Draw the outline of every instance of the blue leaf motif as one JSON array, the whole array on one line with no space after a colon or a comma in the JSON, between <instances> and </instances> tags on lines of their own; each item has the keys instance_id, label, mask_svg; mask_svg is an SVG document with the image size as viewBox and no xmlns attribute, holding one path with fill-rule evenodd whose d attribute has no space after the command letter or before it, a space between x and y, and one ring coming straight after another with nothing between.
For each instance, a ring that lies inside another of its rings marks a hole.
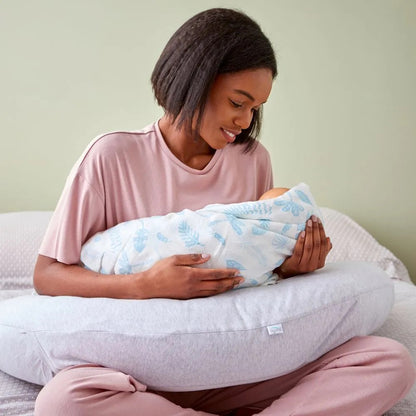
<instances>
[{"instance_id":1,"label":"blue leaf motif","mask_svg":"<svg viewBox=\"0 0 416 416\"><path fill-rule=\"evenodd\" d=\"M186 221L181 221L178 227L179 234L184 242L186 247L192 247L198 245L202 246L204 245L199 242L199 234L198 232L193 230Z\"/></svg>"},{"instance_id":2,"label":"blue leaf motif","mask_svg":"<svg viewBox=\"0 0 416 416\"><path fill-rule=\"evenodd\" d=\"M167 243L169 241L167 237L162 234L163 233L158 232L157 235L158 240L163 241L161 242Z\"/></svg>"},{"instance_id":3,"label":"blue leaf motif","mask_svg":"<svg viewBox=\"0 0 416 416\"><path fill-rule=\"evenodd\" d=\"M257 236L265 234L268 231L263 228L255 226L253 226L252 229L252 234L255 235L259 235Z\"/></svg>"},{"instance_id":4,"label":"blue leaf motif","mask_svg":"<svg viewBox=\"0 0 416 416\"><path fill-rule=\"evenodd\" d=\"M122 243L118 227L113 227L108 230L110 241L110 245L111 249L113 252L117 252L119 248L121 248Z\"/></svg>"},{"instance_id":5,"label":"blue leaf motif","mask_svg":"<svg viewBox=\"0 0 416 416\"><path fill-rule=\"evenodd\" d=\"M252 202L238 203L231 205L233 206L228 206L223 210L224 214L239 217L244 217L254 215L266 215L270 216L272 212L272 208L268 204L263 201L250 201Z\"/></svg>"},{"instance_id":6,"label":"blue leaf motif","mask_svg":"<svg viewBox=\"0 0 416 416\"><path fill-rule=\"evenodd\" d=\"M288 240L287 238L281 235L278 234L273 238L272 243L273 247L278 250L282 249L282 248L286 247Z\"/></svg>"},{"instance_id":7,"label":"blue leaf motif","mask_svg":"<svg viewBox=\"0 0 416 416\"><path fill-rule=\"evenodd\" d=\"M246 269L242 264L235 260L231 259L227 259L226 262L227 269L228 268L233 268L241 270L246 270Z\"/></svg>"},{"instance_id":8,"label":"blue leaf motif","mask_svg":"<svg viewBox=\"0 0 416 416\"><path fill-rule=\"evenodd\" d=\"M283 228L282 229L281 233L284 234L285 234L290 230L291 226L291 224L285 224Z\"/></svg>"},{"instance_id":9,"label":"blue leaf motif","mask_svg":"<svg viewBox=\"0 0 416 416\"><path fill-rule=\"evenodd\" d=\"M233 229L238 235L242 235L243 231L242 228L245 224L240 220L229 214L227 214L226 217Z\"/></svg>"},{"instance_id":10,"label":"blue leaf motif","mask_svg":"<svg viewBox=\"0 0 416 416\"><path fill-rule=\"evenodd\" d=\"M312 203L308 197L303 191L299 190L295 190L295 191L298 196L302 201L311 205L312 205Z\"/></svg>"},{"instance_id":11,"label":"blue leaf motif","mask_svg":"<svg viewBox=\"0 0 416 416\"><path fill-rule=\"evenodd\" d=\"M300 205L292 201L279 201L277 200L273 203L277 206L281 206L283 208L281 208L283 212L289 212L289 211L295 216L299 216L300 212L304 211L304 208Z\"/></svg>"},{"instance_id":12,"label":"blue leaf motif","mask_svg":"<svg viewBox=\"0 0 416 416\"><path fill-rule=\"evenodd\" d=\"M305 230L305 223L299 223L297 226L297 230L300 232Z\"/></svg>"},{"instance_id":13,"label":"blue leaf motif","mask_svg":"<svg viewBox=\"0 0 416 416\"><path fill-rule=\"evenodd\" d=\"M144 249L146 247L146 243L148 239L148 232L144 227L136 232L134 239L134 247L137 252L141 253Z\"/></svg>"},{"instance_id":14,"label":"blue leaf motif","mask_svg":"<svg viewBox=\"0 0 416 416\"><path fill-rule=\"evenodd\" d=\"M214 235L215 239L216 238L224 247L226 242L224 238L224 237L220 235L220 234L216 232Z\"/></svg>"},{"instance_id":15,"label":"blue leaf motif","mask_svg":"<svg viewBox=\"0 0 416 416\"><path fill-rule=\"evenodd\" d=\"M119 273L122 274L132 274L132 268L130 264L126 253L123 251L118 261L119 265Z\"/></svg>"},{"instance_id":16,"label":"blue leaf motif","mask_svg":"<svg viewBox=\"0 0 416 416\"><path fill-rule=\"evenodd\" d=\"M266 219L261 219L258 221L258 225L254 225L252 228L252 234L255 235L262 235L266 233L270 228L270 220Z\"/></svg>"}]
</instances>

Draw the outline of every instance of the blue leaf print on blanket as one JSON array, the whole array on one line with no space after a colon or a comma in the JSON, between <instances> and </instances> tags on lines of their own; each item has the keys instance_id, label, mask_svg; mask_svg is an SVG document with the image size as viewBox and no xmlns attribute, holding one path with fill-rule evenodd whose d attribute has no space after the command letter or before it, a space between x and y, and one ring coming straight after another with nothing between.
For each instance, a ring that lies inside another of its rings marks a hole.
<instances>
[{"instance_id":1,"label":"blue leaf print on blanket","mask_svg":"<svg viewBox=\"0 0 416 416\"><path fill-rule=\"evenodd\" d=\"M291 224L285 224L281 231L282 234L286 234L290 229L291 228Z\"/></svg>"},{"instance_id":2,"label":"blue leaf print on blanket","mask_svg":"<svg viewBox=\"0 0 416 416\"><path fill-rule=\"evenodd\" d=\"M128 259L126 252L123 251L121 254L120 258L118 259L119 269L119 273L122 274L132 274L132 268Z\"/></svg>"},{"instance_id":3,"label":"blue leaf print on blanket","mask_svg":"<svg viewBox=\"0 0 416 416\"><path fill-rule=\"evenodd\" d=\"M238 219L232 215L228 214L226 214L227 219L235 232L239 235L241 235L243 234L243 230L241 229L245 226L244 222Z\"/></svg>"},{"instance_id":4,"label":"blue leaf print on blanket","mask_svg":"<svg viewBox=\"0 0 416 416\"><path fill-rule=\"evenodd\" d=\"M297 226L297 230L300 232L305 230L305 223L299 223Z\"/></svg>"},{"instance_id":5,"label":"blue leaf print on blanket","mask_svg":"<svg viewBox=\"0 0 416 416\"><path fill-rule=\"evenodd\" d=\"M241 271L242 270L247 270L242 264L235 260L231 259L227 259L226 262L227 269L228 268L233 268L237 269Z\"/></svg>"},{"instance_id":6,"label":"blue leaf print on blanket","mask_svg":"<svg viewBox=\"0 0 416 416\"><path fill-rule=\"evenodd\" d=\"M291 212L293 216L299 216L300 212L304 211L304 208L300 205L296 203L291 200L289 201L285 200L281 201L277 200L273 203L277 206L281 206L283 208L281 208L283 212Z\"/></svg>"},{"instance_id":7,"label":"blue leaf print on blanket","mask_svg":"<svg viewBox=\"0 0 416 416\"><path fill-rule=\"evenodd\" d=\"M266 219L260 219L257 225L253 225L252 230L252 234L255 235L262 235L266 233L270 228L270 220Z\"/></svg>"},{"instance_id":8,"label":"blue leaf print on blanket","mask_svg":"<svg viewBox=\"0 0 416 416\"><path fill-rule=\"evenodd\" d=\"M179 234L184 242L186 247L192 247L197 245L202 246L204 245L199 242L199 234L198 232L193 230L186 221L181 221L178 227Z\"/></svg>"},{"instance_id":9,"label":"blue leaf print on blanket","mask_svg":"<svg viewBox=\"0 0 416 416\"><path fill-rule=\"evenodd\" d=\"M312 205L312 203L308 197L303 191L299 190L295 190L295 191L298 196L302 201L311 205Z\"/></svg>"},{"instance_id":10,"label":"blue leaf print on blanket","mask_svg":"<svg viewBox=\"0 0 416 416\"><path fill-rule=\"evenodd\" d=\"M111 252L116 252L121 248L122 244L120 233L118 227L113 227L108 230L108 235L109 233Z\"/></svg>"},{"instance_id":11,"label":"blue leaf print on blanket","mask_svg":"<svg viewBox=\"0 0 416 416\"><path fill-rule=\"evenodd\" d=\"M148 238L148 232L144 227L136 232L134 239L134 247L137 252L141 253L144 249L146 246Z\"/></svg>"},{"instance_id":12,"label":"blue leaf print on blanket","mask_svg":"<svg viewBox=\"0 0 416 416\"><path fill-rule=\"evenodd\" d=\"M279 250L285 247L286 247L288 240L287 238L281 235L278 234L273 238L272 243L273 247L277 250Z\"/></svg>"},{"instance_id":13,"label":"blue leaf print on blanket","mask_svg":"<svg viewBox=\"0 0 416 416\"><path fill-rule=\"evenodd\" d=\"M166 243L170 240L165 236L162 233L158 232L157 234L157 238L158 240L163 242Z\"/></svg>"},{"instance_id":14,"label":"blue leaf print on blanket","mask_svg":"<svg viewBox=\"0 0 416 416\"><path fill-rule=\"evenodd\" d=\"M244 217L248 215L250 216L259 215L265 215L270 216L272 212L272 207L266 203L262 201L253 201L246 203L237 203L231 207L227 207L223 210L224 214L239 217Z\"/></svg>"},{"instance_id":15,"label":"blue leaf print on blanket","mask_svg":"<svg viewBox=\"0 0 416 416\"><path fill-rule=\"evenodd\" d=\"M220 242L222 246L225 246L226 241L225 241L224 237L219 234L220 233L215 232L214 234L214 238L215 238Z\"/></svg>"}]
</instances>

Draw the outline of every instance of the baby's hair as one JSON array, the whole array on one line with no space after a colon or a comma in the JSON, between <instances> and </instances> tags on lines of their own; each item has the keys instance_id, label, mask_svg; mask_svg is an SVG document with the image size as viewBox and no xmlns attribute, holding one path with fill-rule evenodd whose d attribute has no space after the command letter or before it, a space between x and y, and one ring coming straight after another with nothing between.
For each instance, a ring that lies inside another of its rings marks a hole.
<instances>
[{"instance_id":1,"label":"baby's hair","mask_svg":"<svg viewBox=\"0 0 416 416\"><path fill-rule=\"evenodd\" d=\"M151 78L153 90L158 103L174 121L178 121L178 128L184 127L192 133L192 122L197 114L196 124L194 134L198 134L209 91L215 79L218 74L238 72L244 70L264 68L270 69L273 77L277 77L277 67L275 55L270 41L264 34L258 24L245 14L236 10L221 8L216 8L207 10L196 15L184 23L173 35L168 42L155 66ZM262 114L260 109L255 111L250 126L238 135L234 143L246 144L245 151L249 151L255 144L256 139L260 131Z\"/></svg>"}]
</instances>

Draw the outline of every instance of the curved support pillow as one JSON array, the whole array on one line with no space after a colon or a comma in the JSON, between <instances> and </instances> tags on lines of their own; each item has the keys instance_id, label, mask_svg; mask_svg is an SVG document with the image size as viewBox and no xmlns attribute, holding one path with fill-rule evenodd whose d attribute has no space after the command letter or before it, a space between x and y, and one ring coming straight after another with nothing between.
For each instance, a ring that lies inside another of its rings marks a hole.
<instances>
[{"instance_id":1,"label":"curved support pillow","mask_svg":"<svg viewBox=\"0 0 416 416\"><path fill-rule=\"evenodd\" d=\"M349 262L332 264L311 274L284 280L272 286L257 287L228 292L217 296L184 301L164 299L138 300L119 300L104 298L25 296L0 302L0 369L18 378L43 385L57 372L69 365L92 363L114 368L130 374L152 389L171 391L191 391L249 383L276 377L295 370L355 336L369 334L379 328L385 320L393 304L393 285L388 276L380 269L369 263Z\"/></svg>"}]
</instances>

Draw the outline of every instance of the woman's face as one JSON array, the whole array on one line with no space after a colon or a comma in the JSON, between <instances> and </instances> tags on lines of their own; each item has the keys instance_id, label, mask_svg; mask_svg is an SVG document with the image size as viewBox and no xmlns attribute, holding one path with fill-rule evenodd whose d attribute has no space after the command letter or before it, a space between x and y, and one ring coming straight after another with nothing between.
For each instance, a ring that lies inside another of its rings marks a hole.
<instances>
[{"instance_id":1,"label":"woman's face","mask_svg":"<svg viewBox=\"0 0 416 416\"><path fill-rule=\"evenodd\" d=\"M228 144L233 142L241 131L248 128L251 123L254 111L260 108L261 105L267 101L272 87L273 78L271 70L264 68L258 69L241 71L236 73L228 73L218 75L209 93L201 123L199 134L202 139L213 149L222 149Z\"/></svg>"}]
</instances>

